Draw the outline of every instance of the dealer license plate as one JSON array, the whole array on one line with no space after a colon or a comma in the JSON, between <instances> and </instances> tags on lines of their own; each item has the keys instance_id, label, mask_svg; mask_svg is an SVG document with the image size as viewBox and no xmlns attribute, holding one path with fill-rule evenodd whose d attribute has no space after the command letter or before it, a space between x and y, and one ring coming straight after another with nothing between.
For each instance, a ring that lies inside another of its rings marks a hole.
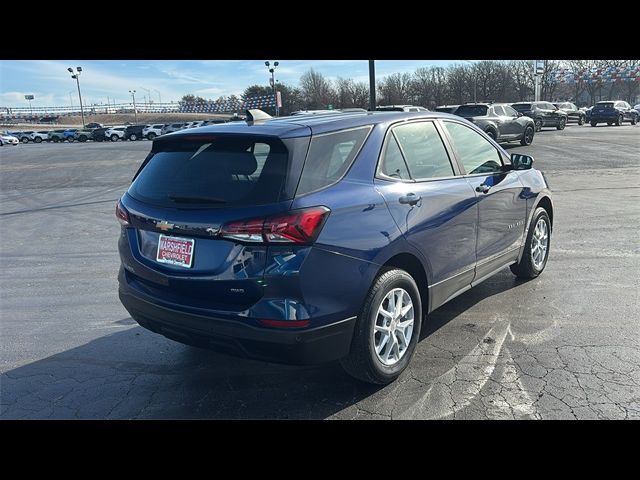
<instances>
[{"instance_id":1,"label":"dealer license plate","mask_svg":"<svg viewBox=\"0 0 640 480\"><path fill-rule=\"evenodd\" d=\"M163 235L164 234L159 235L157 254L156 260L161 263L163 263L180 266L185 268L189 268L192 266L195 241L196 240Z\"/></svg>"}]
</instances>

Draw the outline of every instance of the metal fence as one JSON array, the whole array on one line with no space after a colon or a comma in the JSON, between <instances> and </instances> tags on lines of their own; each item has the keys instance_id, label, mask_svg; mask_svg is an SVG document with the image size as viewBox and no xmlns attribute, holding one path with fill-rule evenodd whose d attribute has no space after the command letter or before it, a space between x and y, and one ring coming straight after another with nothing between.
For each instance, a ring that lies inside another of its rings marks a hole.
<instances>
[{"instance_id":1,"label":"metal fence","mask_svg":"<svg viewBox=\"0 0 640 480\"><path fill-rule=\"evenodd\" d=\"M135 103L135 109L136 113L234 113L249 109L275 107L276 103L274 95L248 97L239 101L212 101L197 103L193 102L149 103ZM0 107L0 116L6 118L13 118L37 121L42 121L47 118L54 118L79 115L81 111L79 106L55 106L43 107L36 106L32 107ZM134 103L121 103L119 104L97 104L83 105L85 115L134 113Z\"/></svg>"}]
</instances>

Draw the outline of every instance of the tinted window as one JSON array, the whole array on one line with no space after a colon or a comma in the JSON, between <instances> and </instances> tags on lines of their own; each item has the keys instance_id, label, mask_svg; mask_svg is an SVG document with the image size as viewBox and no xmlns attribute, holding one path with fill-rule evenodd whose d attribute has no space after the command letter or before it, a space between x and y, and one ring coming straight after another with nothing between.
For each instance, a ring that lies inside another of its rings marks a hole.
<instances>
[{"instance_id":1,"label":"tinted window","mask_svg":"<svg viewBox=\"0 0 640 480\"><path fill-rule=\"evenodd\" d=\"M504 109L500 106L494 106L493 108L495 115L500 116L504 116L505 114Z\"/></svg>"},{"instance_id":2,"label":"tinted window","mask_svg":"<svg viewBox=\"0 0 640 480\"><path fill-rule=\"evenodd\" d=\"M528 103L526 104L515 104L511 106L517 111L521 111L519 112L530 110L532 106L533 105Z\"/></svg>"},{"instance_id":3,"label":"tinted window","mask_svg":"<svg viewBox=\"0 0 640 480\"><path fill-rule=\"evenodd\" d=\"M433 122L418 122L397 126L393 131L403 151L411 178L418 180L452 176L454 173L447 153Z\"/></svg>"},{"instance_id":4,"label":"tinted window","mask_svg":"<svg viewBox=\"0 0 640 480\"><path fill-rule=\"evenodd\" d=\"M351 165L372 127L364 127L316 136L312 138L297 192L298 195L312 192L333 184L342 178Z\"/></svg>"},{"instance_id":5,"label":"tinted window","mask_svg":"<svg viewBox=\"0 0 640 480\"><path fill-rule=\"evenodd\" d=\"M456 110L455 114L459 116L465 117L484 116L487 114L488 107L484 105L462 105Z\"/></svg>"},{"instance_id":6,"label":"tinted window","mask_svg":"<svg viewBox=\"0 0 640 480\"><path fill-rule=\"evenodd\" d=\"M501 157L495 147L478 133L466 126L457 123L449 122L444 122L451 138L457 153L465 169L468 174L485 173L490 173L500 170L502 163Z\"/></svg>"},{"instance_id":7,"label":"tinted window","mask_svg":"<svg viewBox=\"0 0 640 480\"><path fill-rule=\"evenodd\" d=\"M514 109L511 107L507 105L504 105L503 108L507 116L516 117L518 114L518 112Z\"/></svg>"},{"instance_id":8,"label":"tinted window","mask_svg":"<svg viewBox=\"0 0 640 480\"><path fill-rule=\"evenodd\" d=\"M379 172L388 177L404 180L409 180L410 176L400 149L394 135L392 134L387 136L387 139Z\"/></svg>"},{"instance_id":9,"label":"tinted window","mask_svg":"<svg viewBox=\"0 0 640 480\"><path fill-rule=\"evenodd\" d=\"M288 151L282 141L276 138L235 135L229 136L221 135L210 140L191 141L177 140L163 142L153 148L159 148L140 172L128 191L135 199L165 206L229 207L237 205L274 203L281 200L287 174Z\"/></svg>"}]
</instances>

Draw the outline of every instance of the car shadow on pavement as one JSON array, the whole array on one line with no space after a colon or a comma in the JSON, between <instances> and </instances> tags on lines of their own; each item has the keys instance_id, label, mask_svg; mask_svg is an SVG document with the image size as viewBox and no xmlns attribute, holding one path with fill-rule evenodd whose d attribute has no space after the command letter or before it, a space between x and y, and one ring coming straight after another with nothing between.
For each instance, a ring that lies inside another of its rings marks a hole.
<instances>
[{"instance_id":1,"label":"car shadow on pavement","mask_svg":"<svg viewBox=\"0 0 640 480\"><path fill-rule=\"evenodd\" d=\"M383 387L364 384L346 375L337 362L311 367L298 367L273 364L237 358L179 344L139 327L129 317L113 321L113 328L120 331L102 336L83 345L19 367L3 373L1 377L0 418L91 418L95 419L150 418L308 418L312 419L325 418L347 409L370 397L376 402L384 402L386 397L402 395L402 382ZM432 313L424 325L422 338L428 337L449 324L480 301L519 285L507 271L474 288ZM420 361L429 361L423 350ZM412 370L421 369L420 365L412 365ZM424 374L438 376L437 368L433 373Z\"/></svg>"}]
</instances>

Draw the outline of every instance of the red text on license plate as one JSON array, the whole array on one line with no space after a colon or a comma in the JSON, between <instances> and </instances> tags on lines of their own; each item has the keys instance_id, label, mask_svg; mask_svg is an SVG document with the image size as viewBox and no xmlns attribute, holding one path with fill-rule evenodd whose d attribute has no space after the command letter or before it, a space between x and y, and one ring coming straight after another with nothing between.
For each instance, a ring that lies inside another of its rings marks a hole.
<instances>
[{"instance_id":1,"label":"red text on license plate","mask_svg":"<svg viewBox=\"0 0 640 480\"><path fill-rule=\"evenodd\" d=\"M164 263L181 266L189 269L192 265L195 240L169 236L167 236L160 234L158 242L157 256L156 260L159 262Z\"/></svg>"}]
</instances>

